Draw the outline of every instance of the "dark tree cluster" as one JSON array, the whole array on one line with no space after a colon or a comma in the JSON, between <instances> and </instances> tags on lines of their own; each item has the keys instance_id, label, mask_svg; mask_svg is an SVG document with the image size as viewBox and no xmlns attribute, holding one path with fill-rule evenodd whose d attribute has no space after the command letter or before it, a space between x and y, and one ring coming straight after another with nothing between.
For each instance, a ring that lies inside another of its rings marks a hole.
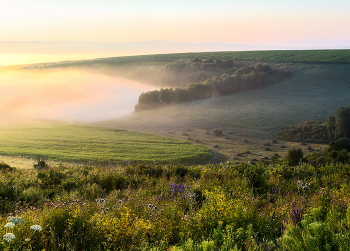
<instances>
[{"instance_id":1,"label":"dark tree cluster","mask_svg":"<svg viewBox=\"0 0 350 251\"><path fill-rule=\"evenodd\" d=\"M339 107L335 113L335 116L331 114L327 120L327 127L329 135L330 140L338 139L343 138L350 138L350 107L347 105L346 107L342 106L339 106Z\"/></svg>"},{"instance_id":2,"label":"dark tree cluster","mask_svg":"<svg viewBox=\"0 0 350 251\"><path fill-rule=\"evenodd\" d=\"M317 166L324 165L332 163L349 163L350 159L350 153L349 155L350 147L350 143L349 139L345 138L342 138L331 142L328 147L326 147L323 151L319 152L315 152L311 153L306 156L305 157L313 164Z\"/></svg>"},{"instance_id":3,"label":"dark tree cluster","mask_svg":"<svg viewBox=\"0 0 350 251\"><path fill-rule=\"evenodd\" d=\"M320 121L308 121L297 124L286 126L281 128L275 135L277 138L290 141L310 142L319 143L328 143L332 141L344 138L350 138L350 106L339 106L334 115L330 115L325 123Z\"/></svg>"},{"instance_id":4,"label":"dark tree cluster","mask_svg":"<svg viewBox=\"0 0 350 251\"><path fill-rule=\"evenodd\" d=\"M324 122L320 121L306 121L299 124L295 124L283 127L275 134L275 137L283 140L292 141L306 142L323 143L329 143L330 139L329 138L327 127L325 126Z\"/></svg>"},{"instance_id":5,"label":"dark tree cluster","mask_svg":"<svg viewBox=\"0 0 350 251\"><path fill-rule=\"evenodd\" d=\"M200 83L194 83L188 84L186 88L169 88L146 92L141 94L139 97L138 103L135 107L135 111L140 111L160 107L166 105L179 103L196 100L231 94L237 92L259 88L273 83L270 77L272 71L269 66L258 64L252 69L243 67L236 69L231 75L226 73L225 73L220 76L214 76ZM223 64L223 63L220 59L219 64ZM229 59L224 63L228 64ZM193 62L198 62L195 58ZM216 60L217 65L218 60Z\"/></svg>"},{"instance_id":6,"label":"dark tree cluster","mask_svg":"<svg viewBox=\"0 0 350 251\"><path fill-rule=\"evenodd\" d=\"M281 129L275 136L285 140L303 141L322 142L330 142L328 147L326 147L323 151L310 153L303 158L301 158L302 154L300 149L289 151L285 159L290 166L295 166L299 160L304 160L303 161L307 160L312 164L316 166L325 165L331 163L349 163L350 159L350 106L339 106L334 115L330 114L325 125L320 122L309 121L301 123L297 125L288 126Z\"/></svg>"}]
</instances>

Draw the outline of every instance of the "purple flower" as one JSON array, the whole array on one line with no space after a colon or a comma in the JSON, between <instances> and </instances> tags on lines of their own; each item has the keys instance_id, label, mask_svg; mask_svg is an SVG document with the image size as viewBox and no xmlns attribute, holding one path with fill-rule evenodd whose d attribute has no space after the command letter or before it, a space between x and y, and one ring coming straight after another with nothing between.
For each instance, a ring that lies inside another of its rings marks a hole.
<instances>
[{"instance_id":1,"label":"purple flower","mask_svg":"<svg viewBox=\"0 0 350 251\"><path fill-rule=\"evenodd\" d=\"M301 221L304 214L304 210L300 209L299 204L297 209L295 209L295 204L293 203L291 204L292 208L292 212L290 213L291 219L293 223L294 226L300 222Z\"/></svg>"}]
</instances>

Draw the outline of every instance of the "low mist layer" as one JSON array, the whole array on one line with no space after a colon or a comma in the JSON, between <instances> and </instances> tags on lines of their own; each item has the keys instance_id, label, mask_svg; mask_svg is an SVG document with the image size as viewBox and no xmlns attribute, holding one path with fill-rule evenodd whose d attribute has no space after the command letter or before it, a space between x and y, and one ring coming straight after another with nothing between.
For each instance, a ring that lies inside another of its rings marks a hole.
<instances>
[{"instance_id":1,"label":"low mist layer","mask_svg":"<svg viewBox=\"0 0 350 251\"><path fill-rule=\"evenodd\" d=\"M143 92L150 90L154 88L131 80L78 70L63 70L58 70L0 70L0 117L2 123L10 121L20 121L25 122L29 120L41 119L54 120L90 122L114 118L125 115L133 111L139 95Z\"/></svg>"}]
</instances>

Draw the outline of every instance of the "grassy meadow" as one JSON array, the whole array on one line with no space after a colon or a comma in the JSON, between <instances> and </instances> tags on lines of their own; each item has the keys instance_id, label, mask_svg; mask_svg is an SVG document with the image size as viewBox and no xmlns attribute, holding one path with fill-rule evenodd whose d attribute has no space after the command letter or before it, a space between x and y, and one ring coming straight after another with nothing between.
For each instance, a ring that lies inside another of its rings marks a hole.
<instances>
[{"instance_id":1,"label":"grassy meadow","mask_svg":"<svg viewBox=\"0 0 350 251\"><path fill-rule=\"evenodd\" d=\"M348 250L350 239L349 179L350 171L348 164L330 164L323 166L314 166L307 162L292 167L284 163L264 165L222 163L224 164L198 166L139 164L127 166L74 166L61 165L28 170L15 169L1 163L0 190L0 235L5 237L0 243L0 250L172 250Z\"/></svg>"},{"instance_id":2,"label":"grassy meadow","mask_svg":"<svg viewBox=\"0 0 350 251\"><path fill-rule=\"evenodd\" d=\"M42 159L69 162L85 163L91 161L102 163L115 163L124 161L139 162L150 162L154 161L158 163L184 161L191 162L207 160L211 158L211 150L206 147L188 142L156 135L98 127L94 127L71 125L55 125L47 127L6 128L0 129L0 137L2 143L0 147L0 154L5 155L26 157L36 159Z\"/></svg>"},{"instance_id":3,"label":"grassy meadow","mask_svg":"<svg viewBox=\"0 0 350 251\"><path fill-rule=\"evenodd\" d=\"M349 50L315 51L280 51L193 53L126 57L40 65L37 67L71 67L104 63L144 62L153 61L163 62L187 60L194 57L231 59L245 61L274 62L276 67L292 69L293 76L288 80L259 89L208 99L184 103L133 114L123 119L99 122L92 126L51 124L52 125L0 128L0 154L8 156L0 166L0 250L154 250L191 251L272 250L350 250L350 165L341 161L327 162L317 165L310 156L323 149L326 145L276 140L272 137L278 127L308 120L324 120L341 105L347 105L350 92ZM52 160L34 168L21 168L8 162L10 157ZM298 147L305 157L299 159L299 164L289 164L288 155ZM348 158L350 153L342 151Z\"/></svg>"}]
</instances>

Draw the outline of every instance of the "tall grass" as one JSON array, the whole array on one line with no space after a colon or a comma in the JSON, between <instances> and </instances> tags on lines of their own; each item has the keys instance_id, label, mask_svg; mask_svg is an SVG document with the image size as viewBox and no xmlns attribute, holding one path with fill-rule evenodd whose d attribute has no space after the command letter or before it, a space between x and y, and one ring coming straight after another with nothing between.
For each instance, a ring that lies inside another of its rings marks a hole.
<instances>
[{"instance_id":1,"label":"tall grass","mask_svg":"<svg viewBox=\"0 0 350 251\"><path fill-rule=\"evenodd\" d=\"M196 166L141 164L122 166L59 166L47 167L37 170L4 169L0 178L0 225L5 226L8 216L21 216L25 223L19 223L12 229L0 228L1 236L11 230L17 237L10 243L14 249L22 245L24 249L41 250L219 250L345 250L350 241L349 184L350 167L346 164L334 164L316 167L305 163L291 168L287 164L257 165L224 163L216 165ZM29 242L23 242L27 237L30 225L41 225L42 231L35 233Z\"/></svg>"}]
</instances>

